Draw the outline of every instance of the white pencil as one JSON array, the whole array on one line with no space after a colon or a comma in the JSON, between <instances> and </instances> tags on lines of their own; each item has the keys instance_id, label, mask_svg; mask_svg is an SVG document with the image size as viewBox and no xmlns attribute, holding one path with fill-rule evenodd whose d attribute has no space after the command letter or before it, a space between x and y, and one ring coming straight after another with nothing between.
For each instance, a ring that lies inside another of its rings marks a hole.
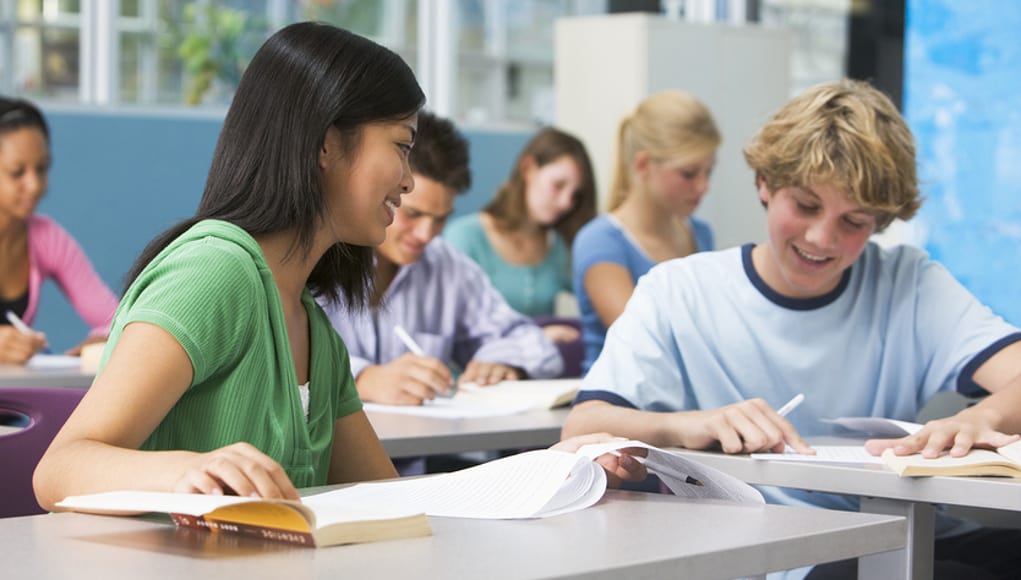
<instances>
[{"instance_id":1,"label":"white pencil","mask_svg":"<svg viewBox=\"0 0 1021 580\"><path fill-rule=\"evenodd\" d=\"M27 336L35 336L36 332L11 310L6 310L6 317L10 324L20 332Z\"/></svg>"},{"instance_id":2,"label":"white pencil","mask_svg":"<svg viewBox=\"0 0 1021 580\"><path fill-rule=\"evenodd\" d=\"M418 345L407 331L400 325L396 325L394 329L398 337L401 341L409 350L409 351L418 356L425 356L425 353L422 348Z\"/></svg>"},{"instance_id":3,"label":"white pencil","mask_svg":"<svg viewBox=\"0 0 1021 580\"><path fill-rule=\"evenodd\" d=\"M781 417L785 416L791 412L800 405L805 398L804 393L799 393L794 397L787 403L780 408L777 412Z\"/></svg>"}]
</instances>

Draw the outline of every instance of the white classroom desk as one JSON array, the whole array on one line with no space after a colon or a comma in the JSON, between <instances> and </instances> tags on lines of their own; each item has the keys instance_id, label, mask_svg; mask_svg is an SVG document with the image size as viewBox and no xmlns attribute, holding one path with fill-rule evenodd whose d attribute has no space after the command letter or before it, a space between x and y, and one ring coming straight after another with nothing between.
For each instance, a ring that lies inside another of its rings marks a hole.
<instances>
[{"instance_id":1,"label":"white classroom desk","mask_svg":"<svg viewBox=\"0 0 1021 580\"><path fill-rule=\"evenodd\" d=\"M451 419L369 411L367 416L390 457L397 458L521 448L546 447L560 440L561 427L570 409L562 408L551 410L538 410L504 416Z\"/></svg>"},{"instance_id":2,"label":"white classroom desk","mask_svg":"<svg viewBox=\"0 0 1021 580\"><path fill-rule=\"evenodd\" d=\"M717 579L749 576L828 561L900 549L904 546L905 520L901 517L769 505L752 506L688 500L666 495L611 490L599 504L587 509L550 518L530 520L484 520L432 518L433 536L316 549L297 547L250 538L175 527L166 519L107 517L67 513L0 519L0 560L4 577L40 580L108 580L115 577L139 580L175 580L181 578L309 578L407 579L524 580L544 578L636 579L653 578Z\"/></svg>"},{"instance_id":3,"label":"white classroom desk","mask_svg":"<svg viewBox=\"0 0 1021 580\"><path fill-rule=\"evenodd\" d=\"M670 449L683 455L725 472L749 483L860 496L861 512L904 516L908 519L906 549L870 559L859 567L859 578L905 578L919 580L931 578L934 546L934 503L989 509L1021 512L1021 480L1005 478L951 477L902 478L882 464L849 464L756 460L746 455L731 455L715 452ZM812 445L861 445L865 440L833 437L810 437L806 439ZM881 566L883 574L869 566ZM889 575L890 570L896 570L896 576Z\"/></svg>"},{"instance_id":4,"label":"white classroom desk","mask_svg":"<svg viewBox=\"0 0 1021 580\"><path fill-rule=\"evenodd\" d=\"M20 365L10 365L2 364L0 368L0 388L15 387L49 387L72 388L88 388L95 377L94 373L84 372L80 369L70 368L31 368Z\"/></svg>"}]
</instances>

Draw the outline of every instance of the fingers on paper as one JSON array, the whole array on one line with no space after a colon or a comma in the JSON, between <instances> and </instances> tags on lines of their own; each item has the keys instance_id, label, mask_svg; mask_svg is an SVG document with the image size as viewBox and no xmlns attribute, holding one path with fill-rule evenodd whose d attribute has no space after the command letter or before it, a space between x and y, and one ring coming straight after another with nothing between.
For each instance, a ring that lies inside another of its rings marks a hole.
<instances>
[{"instance_id":1,"label":"fingers on paper","mask_svg":"<svg viewBox=\"0 0 1021 580\"><path fill-rule=\"evenodd\" d=\"M461 382L473 382L481 386L490 385L498 383L505 380L516 380L521 378L520 373L514 368L502 363L488 362L473 360L466 366L465 370L460 379Z\"/></svg>"},{"instance_id":2,"label":"fingers on paper","mask_svg":"<svg viewBox=\"0 0 1021 580\"><path fill-rule=\"evenodd\" d=\"M404 355L411 358L406 371L406 376L423 387L427 388L429 392L423 392L418 395L424 399L433 399L433 393L448 394L453 382L452 376L448 367L440 360L432 357L411 355Z\"/></svg>"},{"instance_id":3,"label":"fingers on paper","mask_svg":"<svg viewBox=\"0 0 1021 580\"><path fill-rule=\"evenodd\" d=\"M799 452L812 453L811 449L801 438L791 423L779 415L763 399L752 399L716 409L708 414L708 428L725 453L747 453L765 450L782 451L786 441Z\"/></svg>"}]
</instances>

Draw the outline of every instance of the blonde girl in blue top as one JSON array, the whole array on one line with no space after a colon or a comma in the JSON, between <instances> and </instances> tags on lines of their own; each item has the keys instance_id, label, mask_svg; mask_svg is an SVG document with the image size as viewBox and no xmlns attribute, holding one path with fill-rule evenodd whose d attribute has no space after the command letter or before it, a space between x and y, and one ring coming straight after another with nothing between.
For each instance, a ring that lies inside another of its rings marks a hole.
<instances>
[{"instance_id":1,"label":"blonde girl in blue top","mask_svg":"<svg viewBox=\"0 0 1021 580\"><path fill-rule=\"evenodd\" d=\"M657 263L715 248L712 232L707 223L691 216L707 192L721 136L709 109L693 96L679 90L667 90L648 97L619 123L613 185L610 190L608 212L588 223L579 233L573 244L573 285L581 316L585 355L582 367L587 371L600 353L608 328L622 312L639 278Z\"/></svg>"}]
</instances>

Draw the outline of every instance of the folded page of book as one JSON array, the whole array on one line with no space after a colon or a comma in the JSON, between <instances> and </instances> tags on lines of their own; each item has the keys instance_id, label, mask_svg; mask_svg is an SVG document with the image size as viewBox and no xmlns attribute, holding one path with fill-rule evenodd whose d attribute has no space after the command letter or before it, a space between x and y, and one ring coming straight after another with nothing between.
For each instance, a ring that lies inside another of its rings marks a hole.
<instances>
[{"instance_id":1,"label":"folded page of book","mask_svg":"<svg viewBox=\"0 0 1021 580\"><path fill-rule=\"evenodd\" d=\"M816 455L801 454L790 448L783 453L751 453L750 458L758 460L789 461L834 463L883 464L882 457L872 455L862 446L830 446L821 445L812 447L816 450Z\"/></svg>"},{"instance_id":2,"label":"folded page of book","mask_svg":"<svg viewBox=\"0 0 1021 580\"><path fill-rule=\"evenodd\" d=\"M386 405L375 403L365 403L363 408L367 411L445 418L469 418L513 415L535 409L549 409L568 404L572 401L581 383L581 379L554 379L550 380L528 380L506 381L490 386L479 386L469 382L461 386L453 397L437 397L420 406Z\"/></svg>"},{"instance_id":3,"label":"folded page of book","mask_svg":"<svg viewBox=\"0 0 1021 580\"><path fill-rule=\"evenodd\" d=\"M952 457L948 453L935 458L926 458L919 454L897 456L891 448L884 451L882 458L888 466L903 477L920 476L997 476L1021 478L1021 441L994 450L973 449L963 457Z\"/></svg>"},{"instance_id":4,"label":"folded page of book","mask_svg":"<svg viewBox=\"0 0 1021 580\"><path fill-rule=\"evenodd\" d=\"M878 438L898 438L913 434L922 428L921 424L905 421L876 417L841 417L829 419L820 419L824 422L838 425L847 429L864 432Z\"/></svg>"},{"instance_id":5,"label":"folded page of book","mask_svg":"<svg viewBox=\"0 0 1021 580\"><path fill-rule=\"evenodd\" d=\"M524 452L451 473L381 482L362 483L304 498L305 503L319 511L331 503L372 505L385 504L409 511L421 511L431 516L488 519L519 519L548 517L583 509L596 503L605 493L607 479L603 469L593 458L629 447L643 447L649 450L644 464L679 496L760 504L765 501L756 489L734 477L681 456L637 441L616 440L605 444L585 446L575 453L546 449Z\"/></svg>"},{"instance_id":6,"label":"folded page of book","mask_svg":"<svg viewBox=\"0 0 1021 580\"><path fill-rule=\"evenodd\" d=\"M302 501L318 510L335 503L341 504L390 505L403 509L421 511L431 516L489 519L517 519L546 517L583 509L598 501L606 490L606 475L601 467L584 456L556 450L543 449L520 453L454 472L424 477L381 482L360 483L349 487L307 497Z\"/></svg>"},{"instance_id":7,"label":"folded page of book","mask_svg":"<svg viewBox=\"0 0 1021 580\"><path fill-rule=\"evenodd\" d=\"M649 445L640 441L630 440L587 445L579 449L577 453L594 459L605 453L612 453L627 447L640 447L648 450L648 456L642 460L647 469L658 476L663 483L677 496L704 499L719 499L733 502L762 504L765 500L758 490L733 476L675 453Z\"/></svg>"},{"instance_id":8,"label":"folded page of book","mask_svg":"<svg viewBox=\"0 0 1021 580\"><path fill-rule=\"evenodd\" d=\"M79 369L81 366L81 359L76 356L49 354L40 353L33 356L27 361L26 366L33 369L47 369L52 370Z\"/></svg>"}]
</instances>

